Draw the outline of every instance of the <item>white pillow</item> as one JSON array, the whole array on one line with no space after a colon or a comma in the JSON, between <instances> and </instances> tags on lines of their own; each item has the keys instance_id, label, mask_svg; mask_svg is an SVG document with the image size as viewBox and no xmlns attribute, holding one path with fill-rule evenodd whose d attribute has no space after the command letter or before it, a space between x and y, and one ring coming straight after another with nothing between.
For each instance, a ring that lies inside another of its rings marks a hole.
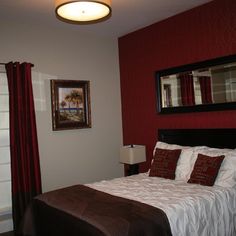
<instances>
[{"instance_id":1,"label":"white pillow","mask_svg":"<svg viewBox=\"0 0 236 236\"><path fill-rule=\"evenodd\" d=\"M223 187L232 187L236 186L236 150L230 149L224 149L205 147L198 149L197 147L193 148L194 152L194 153L192 157L192 168L189 174L188 173L188 178L190 178L191 173L193 169L194 165L195 162L199 153L209 156L217 156L224 155L225 157L222 163L217 176L216 180L214 184L215 185Z\"/></svg>"},{"instance_id":2,"label":"white pillow","mask_svg":"<svg viewBox=\"0 0 236 236\"><path fill-rule=\"evenodd\" d=\"M177 165L175 175L175 180L182 180L187 182L189 175L189 174L192 169L192 165L193 161L192 162L193 149L192 147L170 144L158 141L155 146L153 153L154 156L156 148L167 149L167 150L182 149L181 154L177 163Z\"/></svg>"}]
</instances>

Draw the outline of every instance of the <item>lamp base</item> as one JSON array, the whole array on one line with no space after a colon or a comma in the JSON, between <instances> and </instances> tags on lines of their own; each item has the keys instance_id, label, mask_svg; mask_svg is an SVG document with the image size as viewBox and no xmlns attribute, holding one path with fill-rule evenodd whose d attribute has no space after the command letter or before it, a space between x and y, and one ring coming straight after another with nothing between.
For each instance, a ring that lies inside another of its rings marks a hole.
<instances>
[{"instance_id":1,"label":"lamp base","mask_svg":"<svg viewBox=\"0 0 236 236\"><path fill-rule=\"evenodd\" d=\"M127 172L128 176L129 176L137 174L139 174L139 165L137 164L132 164L134 165L129 165L128 174Z\"/></svg>"}]
</instances>

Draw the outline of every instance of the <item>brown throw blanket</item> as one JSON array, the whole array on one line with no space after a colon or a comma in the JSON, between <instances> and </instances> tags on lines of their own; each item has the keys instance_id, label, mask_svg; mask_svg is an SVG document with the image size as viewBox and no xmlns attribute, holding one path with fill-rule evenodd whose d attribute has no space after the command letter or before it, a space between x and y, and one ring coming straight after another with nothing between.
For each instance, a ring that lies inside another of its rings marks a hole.
<instances>
[{"instance_id":1,"label":"brown throw blanket","mask_svg":"<svg viewBox=\"0 0 236 236\"><path fill-rule=\"evenodd\" d=\"M96 190L83 185L74 186L42 194L34 200L32 207L32 211L36 236L171 236L171 229L166 214L160 209L138 202L118 197L102 192Z\"/></svg>"}]
</instances>

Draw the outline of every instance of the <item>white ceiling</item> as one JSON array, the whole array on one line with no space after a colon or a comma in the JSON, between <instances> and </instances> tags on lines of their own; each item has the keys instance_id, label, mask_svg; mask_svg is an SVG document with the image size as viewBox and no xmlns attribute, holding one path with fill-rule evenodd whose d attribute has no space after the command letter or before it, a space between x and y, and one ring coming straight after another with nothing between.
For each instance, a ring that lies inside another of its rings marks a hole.
<instances>
[{"instance_id":1,"label":"white ceiling","mask_svg":"<svg viewBox=\"0 0 236 236\"><path fill-rule=\"evenodd\" d=\"M195 7L211 1L212 0L112 0L112 17L107 21L91 25L73 25L59 21L55 16L54 9L54 0L0 0L0 20L9 21L16 21L24 23L26 22L37 25L41 24L46 26L73 29L83 33L87 32L106 36L119 37L131 32L167 18Z\"/></svg>"}]
</instances>

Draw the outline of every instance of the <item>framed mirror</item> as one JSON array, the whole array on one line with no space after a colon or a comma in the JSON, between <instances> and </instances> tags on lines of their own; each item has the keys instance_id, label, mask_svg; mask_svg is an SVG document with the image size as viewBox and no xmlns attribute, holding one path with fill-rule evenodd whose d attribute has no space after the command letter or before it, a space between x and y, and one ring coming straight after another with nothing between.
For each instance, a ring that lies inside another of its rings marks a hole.
<instances>
[{"instance_id":1,"label":"framed mirror","mask_svg":"<svg viewBox=\"0 0 236 236\"><path fill-rule=\"evenodd\" d=\"M232 109L236 109L236 55L230 55L232 56L223 57L205 61L159 71L156 72L157 100L158 112L164 114L182 112L195 112L210 111Z\"/></svg>"}]
</instances>

